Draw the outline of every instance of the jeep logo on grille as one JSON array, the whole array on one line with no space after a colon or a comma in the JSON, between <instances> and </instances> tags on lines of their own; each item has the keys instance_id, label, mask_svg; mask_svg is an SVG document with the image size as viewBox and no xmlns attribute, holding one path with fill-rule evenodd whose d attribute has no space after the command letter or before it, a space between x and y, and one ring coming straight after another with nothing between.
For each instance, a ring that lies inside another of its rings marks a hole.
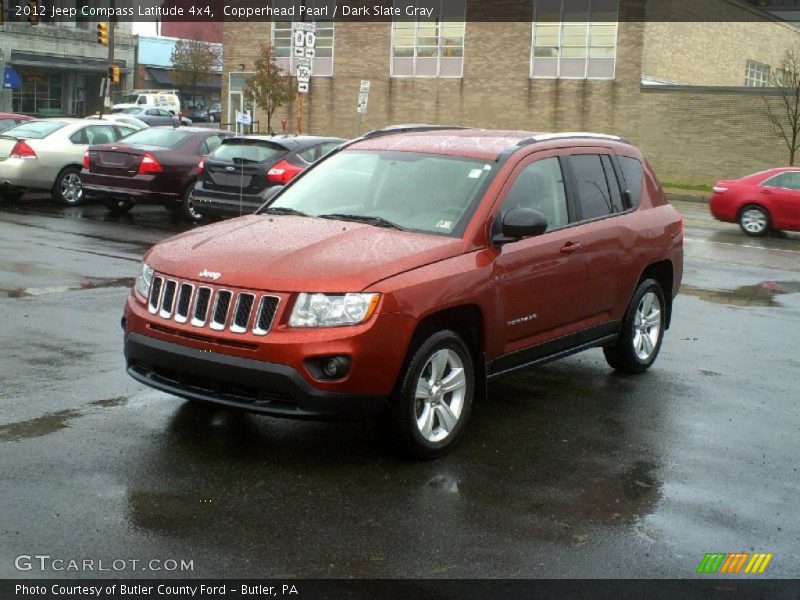
<instances>
[{"instance_id":1,"label":"jeep logo on grille","mask_svg":"<svg viewBox=\"0 0 800 600\"><path fill-rule=\"evenodd\" d=\"M221 273L219 272L213 272L206 269L204 269L204 270L200 272L198 276L200 277L207 278L211 279L215 281L219 279L221 277Z\"/></svg>"}]
</instances>

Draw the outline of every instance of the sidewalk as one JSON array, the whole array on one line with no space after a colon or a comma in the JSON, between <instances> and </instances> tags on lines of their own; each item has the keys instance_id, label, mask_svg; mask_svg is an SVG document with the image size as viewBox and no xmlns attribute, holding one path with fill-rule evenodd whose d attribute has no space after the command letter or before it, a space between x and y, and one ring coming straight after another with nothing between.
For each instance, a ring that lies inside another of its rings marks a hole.
<instances>
[{"instance_id":1,"label":"sidewalk","mask_svg":"<svg viewBox=\"0 0 800 600\"><path fill-rule=\"evenodd\" d=\"M665 188L664 189L668 202L679 201L686 201L707 204L711 192L704 191L688 190L677 188Z\"/></svg>"}]
</instances>

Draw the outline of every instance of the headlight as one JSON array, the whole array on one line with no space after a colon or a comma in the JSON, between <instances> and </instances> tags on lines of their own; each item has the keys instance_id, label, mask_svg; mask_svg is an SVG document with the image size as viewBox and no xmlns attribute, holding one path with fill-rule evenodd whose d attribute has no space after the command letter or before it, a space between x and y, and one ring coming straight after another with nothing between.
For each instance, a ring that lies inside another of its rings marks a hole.
<instances>
[{"instance_id":1,"label":"headlight","mask_svg":"<svg viewBox=\"0 0 800 600\"><path fill-rule=\"evenodd\" d=\"M296 301L289 322L289 327L326 327L359 324L367 320L373 313L378 303L379 293L350 293L337 295L317 293L300 293Z\"/></svg>"},{"instance_id":2,"label":"headlight","mask_svg":"<svg viewBox=\"0 0 800 600\"><path fill-rule=\"evenodd\" d=\"M146 301L149 297L151 285L154 273L154 270L143 262L142 267L142 271L139 277L137 277L135 285L135 291L140 297Z\"/></svg>"}]
</instances>

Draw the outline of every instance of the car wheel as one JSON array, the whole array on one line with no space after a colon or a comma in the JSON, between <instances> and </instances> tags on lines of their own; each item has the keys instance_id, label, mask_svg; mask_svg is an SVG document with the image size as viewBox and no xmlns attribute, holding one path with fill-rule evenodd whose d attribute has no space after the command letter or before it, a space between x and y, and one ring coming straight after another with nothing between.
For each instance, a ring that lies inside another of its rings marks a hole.
<instances>
[{"instance_id":1,"label":"car wheel","mask_svg":"<svg viewBox=\"0 0 800 600\"><path fill-rule=\"evenodd\" d=\"M461 337L452 331L444 330L433 334L417 347L401 376L398 386L380 422L383 430L395 447L403 453L416 458L435 458L449 452L459 440L470 412L475 386L474 370L471 354Z\"/></svg>"},{"instance_id":2,"label":"car wheel","mask_svg":"<svg viewBox=\"0 0 800 600\"><path fill-rule=\"evenodd\" d=\"M769 215L766 210L758 206L750 205L742 209L739 216L739 224L743 232L748 235L756 237L763 236L770 230L770 220Z\"/></svg>"},{"instance_id":3,"label":"car wheel","mask_svg":"<svg viewBox=\"0 0 800 600\"><path fill-rule=\"evenodd\" d=\"M204 219L203 214L197 210L194 200L194 186L190 185L185 191L183 197L181 205L181 213L186 220L193 222L198 222Z\"/></svg>"},{"instance_id":4,"label":"car wheel","mask_svg":"<svg viewBox=\"0 0 800 600\"><path fill-rule=\"evenodd\" d=\"M115 199L107 198L103 202L107 209L111 212L120 214L122 213L126 213L134 207L135 203L134 201L127 199Z\"/></svg>"},{"instance_id":5,"label":"car wheel","mask_svg":"<svg viewBox=\"0 0 800 600\"><path fill-rule=\"evenodd\" d=\"M52 190L51 196L54 202L70 206L80 204L83 200L83 195L82 182L80 174L80 169L76 167L67 167L61 171L57 177Z\"/></svg>"},{"instance_id":6,"label":"car wheel","mask_svg":"<svg viewBox=\"0 0 800 600\"><path fill-rule=\"evenodd\" d=\"M665 316L666 303L663 291L655 279L645 279L638 286L629 305L616 342L611 346L604 347L604 355L609 365L619 371L632 374L644 372L653 364L659 352L663 338L666 321Z\"/></svg>"}]
</instances>

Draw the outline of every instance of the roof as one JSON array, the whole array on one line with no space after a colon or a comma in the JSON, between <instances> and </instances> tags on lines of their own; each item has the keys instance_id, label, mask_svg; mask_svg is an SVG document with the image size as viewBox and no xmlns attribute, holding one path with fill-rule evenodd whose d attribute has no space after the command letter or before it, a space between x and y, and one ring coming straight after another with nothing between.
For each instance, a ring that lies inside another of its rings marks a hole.
<instances>
[{"instance_id":1,"label":"roof","mask_svg":"<svg viewBox=\"0 0 800 600\"><path fill-rule=\"evenodd\" d=\"M34 118L28 115L19 114L15 113L10 113L0 112L0 118L6 119L11 118L25 120L30 120Z\"/></svg>"},{"instance_id":2,"label":"roof","mask_svg":"<svg viewBox=\"0 0 800 600\"><path fill-rule=\"evenodd\" d=\"M437 128L433 126L409 126L411 130L405 130L401 127L388 128L367 134L364 139L355 142L350 148L354 149L433 153L440 154L461 156L486 160L495 160L504 152L517 147L535 143L563 139L616 142L627 143L624 139L617 136L588 132L534 132L515 130L495 130L460 128Z\"/></svg>"},{"instance_id":3,"label":"roof","mask_svg":"<svg viewBox=\"0 0 800 600\"><path fill-rule=\"evenodd\" d=\"M280 145L288 150L292 150L304 147L313 146L317 144L328 142L334 142L341 143L347 141L341 138L321 136L301 135L276 135L272 136L264 135L248 135L246 136L237 136L234 140L251 140L264 141Z\"/></svg>"}]
</instances>

